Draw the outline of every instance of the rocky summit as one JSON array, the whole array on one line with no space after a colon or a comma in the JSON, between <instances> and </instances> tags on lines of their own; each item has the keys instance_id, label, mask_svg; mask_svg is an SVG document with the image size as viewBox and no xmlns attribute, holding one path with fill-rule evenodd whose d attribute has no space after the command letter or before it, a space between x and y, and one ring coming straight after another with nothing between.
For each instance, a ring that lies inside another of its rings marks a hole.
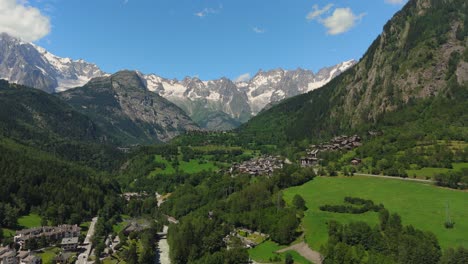
<instances>
[{"instance_id":1,"label":"rocky summit","mask_svg":"<svg viewBox=\"0 0 468 264\"><path fill-rule=\"evenodd\" d=\"M104 130L118 138L123 142L128 143L139 143L160 141L165 142L186 131L196 130L200 129L182 110L172 103L157 94L147 90L144 82L136 72L128 71L122 71L110 76L95 78L84 86L57 94L64 100L74 107L77 110L91 117L95 123L102 127Z\"/></svg>"},{"instance_id":2,"label":"rocky summit","mask_svg":"<svg viewBox=\"0 0 468 264\"><path fill-rule=\"evenodd\" d=\"M181 108L201 127L211 130L227 130L235 128L257 114L262 110L271 106L284 99L311 91L321 87L355 64L355 60L350 60L331 67L327 67L320 70L315 74L309 70L300 69L292 70L276 69L268 71L259 70L250 80L234 81L224 77L216 80L203 81L195 77L187 77L182 80L172 80L153 74L139 74L143 84L148 90L154 92L167 99ZM63 58L55 55L43 48L31 43L27 43L3 33L0 36L0 78L16 83L40 89L49 93L61 92L73 88L83 86L93 78L110 76L96 65L82 60L74 60L70 58Z\"/></svg>"}]
</instances>

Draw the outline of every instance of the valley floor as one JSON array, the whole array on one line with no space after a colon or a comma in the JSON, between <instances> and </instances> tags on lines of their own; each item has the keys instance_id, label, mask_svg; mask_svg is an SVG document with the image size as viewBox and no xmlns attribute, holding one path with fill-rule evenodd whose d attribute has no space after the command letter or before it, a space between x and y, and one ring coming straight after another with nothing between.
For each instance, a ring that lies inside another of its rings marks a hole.
<instances>
[{"instance_id":1,"label":"valley floor","mask_svg":"<svg viewBox=\"0 0 468 264\"><path fill-rule=\"evenodd\" d=\"M372 225L378 222L377 213L371 212L360 214L354 214L334 213L321 211L319 207L326 204L342 204L344 197L349 196L372 200L377 204L381 203L391 212L401 215L404 225L412 225L422 230L433 232L437 237L443 249L460 246L468 247L468 222L463 220L468 219L468 192L440 188L424 183L374 177L354 176L352 177L318 177L304 185L287 189L284 193L285 200L290 204L294 195L299 194L305 199L307 208L302 222L305 232L305 238L308 244L314 249L318 249L325 244L328 238L327 231L327 221L332 220L347 223L353 221L363 221ZM455 223L455 227L451 229L445 229L444 224L447 212ZM450 211L446 211L448 205Z\"/></svg>"}]
</instances>

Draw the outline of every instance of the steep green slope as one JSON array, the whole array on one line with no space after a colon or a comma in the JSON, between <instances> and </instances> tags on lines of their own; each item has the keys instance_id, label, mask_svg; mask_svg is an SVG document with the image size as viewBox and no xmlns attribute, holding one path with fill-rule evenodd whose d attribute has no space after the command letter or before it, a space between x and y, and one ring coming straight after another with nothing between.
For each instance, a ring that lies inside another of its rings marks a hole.
<instances>
[{"instance_id":1,"label":"steep green slope","mask_svg":"<svg viewBox=\"0 0 468 264\"><path fill-rule=\"evenodd\" d=\"M11 139L22 144L54 154L67 160L81 162L79 163L101 169L111 169L117 165L119 160L123 156L110 144L114 140L109 135L99 128L86 116L74 110L64 102L54 96L38 90L0 80L0 136Z\"/></svg>"},{"instance_id":2,"label":"steep green slope","mask_svg":"<svg viewBox=\"0 0 468 264\"><path fill-rule=\"evenodd\" d=\"M324 138L341 133L365 131L381 127L381 120L387 113L400 111L408 105L418 104L424 99L446 98L456 104L466 101L468 88L468 55L466 50L468 27L468 6L465 0L434 1L428 0L412 0L385 25L383 32L372 44L358 64L332 81L324 87L307 94L288 99L255 117L240 129L242 137L250 137L261 142L283 143L306 138ZM467 127L464 122L461 127Z\"/></svg>"},{"instance_id":3,"label":"steep green slope","mask_svg":"<svg viewBox=\"0 0 468 264\"><path fill-rule=\"evenodd\" d=\"M116 198L119 192L118 185L105 174L99 173L94 170L61 159L52 155L18 143L0 136L0 226L15 228L17 216L28 214L32 211L40 213L43 218L50 220L53 224L64 223L79 223L83 220L95 215L111 197Z\"/></svg>"}]
</instances>

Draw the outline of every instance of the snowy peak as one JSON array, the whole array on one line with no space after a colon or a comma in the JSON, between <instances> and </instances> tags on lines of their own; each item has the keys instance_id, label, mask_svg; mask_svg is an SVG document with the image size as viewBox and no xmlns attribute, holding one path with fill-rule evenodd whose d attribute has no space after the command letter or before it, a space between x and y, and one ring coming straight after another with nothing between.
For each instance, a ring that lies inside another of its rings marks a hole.
<instances>
[{"instance_id":1,"label":"snowy peak","mask_svg":"<svg viewBox=\"0 0 468 264\"><path fill-rule=\"evenodd\" d=\"M357 61L350 60L331 67L321 69L316 75L311 71L299 68L295 70L289 70L277 69L265 72L261 70L247 83L243 82L239 88L245 92L249 99L249 103L252 110L252 114L254 115L261 111L265 106L293 96L308 92L321 87L326 84L334 78L354 65Z\"/></svg>"},{"instance_id":2,"label":"snowy peak","mask_svg":"<svg viewBox=\"0 0 468 264\"><path fill-rule=\"evenodd\" d=\"M287 70L280 68L267 71L260 70L250 80L236 83L227 78L203 81L196 77L187 77L182 80L164 78L154 74L137 73L147 90L158 94L180 107L195 121L199 124L215 124L220 127L205 127L209 129L225 129L231 125L246 121L266 107L287 98L314 90L321 87L355 64L354 59L337 65L319 70L317 74L305 69ZM59 57L36 45L23 42L6 34L0 34L0 78L40 89L51 93L65 91L71 88L85 86L92 78L109 76L96 65L85 61ZM229 125L219 123L218 120L226 121ZM209 118L216 118L215 122Z\"/></svg>"},{"instance_id":3,"label":"snowy peak","mask_svg":"<svg viewBox=\"0 0 468 264\"><path fill-rule=\"evenodd\" d=\"M62 58L51 53L43 48L31 43L27 43L3 33L0 36L0 50L2 55L0 58L0 77L11 81L40 89L49 92L54 92L63 91L75 87L85 85L91 78L105 76L107 75L95 65L81 60L73 60L69 58Z\"/></svg>"},{"instance_id":4,"label":"snowy peak","mask_svg":"<svg viewBox=\"0 0 468 264\"><path fill-rule=\"evenodd\" d=\"M152 74L147 75L141 74L146 83L148 90L155 92L176 104L185 111L200 124L210 122L199 117L204 116L220 116L213 113L224 114L238 121L244 122L261 111L265 107L276 103L284 99L307 92L321 87L355 64L355 60L350 60L331 67L323 68L316 74L309 70L299 68L295 70L286 70L279 68L267 71L259 70L249 81L235 82L227 78L222 78L215 80L203 81L196 77L187 77L180 81L176 79L171 80Z\"/></svg>"},{"instance_id":5,"label":"snowy peak","mask_svg":"<svg viewBox=\"0 0 468 264\"><path fill-rule=\"evenodd\" d=\"M43 48L35 45L31 44L37 50L47 63L51 65L55 71L55 76L58 82L58 87L54 88L57 93L72 88L82 86L88 82L91 78L98 77L107 76L107 74L100 70L100 68L96 65L85 61L81 59L77 60L73 60L70 58L62 58L55 55L49 52Z\"/></svg>"}]
</instances>

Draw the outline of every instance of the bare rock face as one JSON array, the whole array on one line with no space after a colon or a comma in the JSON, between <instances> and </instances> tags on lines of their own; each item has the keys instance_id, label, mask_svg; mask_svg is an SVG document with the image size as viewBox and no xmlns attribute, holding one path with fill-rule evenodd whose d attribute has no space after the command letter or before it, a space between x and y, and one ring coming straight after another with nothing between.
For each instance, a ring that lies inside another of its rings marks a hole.
<instances>
[{"instance_id":1,"label":"bare rock face","mask_svg":"<svg viewBox=\"0 0 468 264\"><path fill-rule=\"evenodd\" d=\"M92 78L107 75L95 65L81 60L73 60L69 58L62 58L54 55L42 48L31 43L27 43L1 32L0 37L0 78L16 83L39 89L51 93L65 90L70 88L84 85Z\"/></svg>"},{"instance_id":2,"label":"bare rock face","mask_svg":"<svg viewBox=\"0 0 468 264\"><path fill-rule=\"evenodd\" d=\"M139 73L143 85L149 90L167 99L181 108L198 124L204 128L212 130L222 130L235 128L257 114L263 109L284 99L318 89L355 64L357 61L351 60L331 67L323 68L315 74L311 71L302 69L292 70L275 69L268 71L260 71L250 80L242 82L235 82L227 78L205 81L195 77L188 77L180 81L167 79L153 74L146 75ZM23 42L6 34L0 34L0 79L5 79L11 82L30 86L50 93L61 92L84 85L93 78L110 76L101 70L96 65L85 61L59 57L36 45Z\"/></svg>"},{"instance_id":3,"label":"bare rock face","mask_svg":"<svg viewBox=\"0 0 468 264\"><path fill-rule=\"evenodd\" d=\"M196 122L204 128L212 130L222 130L236 127L257 114L263 109L287 98L312 91L321 87L357 63L356 61L350 60L331 67L324 68L315 74L310 70L298 69L289 71L280 68L268 71L260 71L248 81L234 82L226 78L207 81L188 77L181 81L167 79L153 74L141 76L149 90L155 92L179 106Z\"/></svg>"},{"instance_id":4,"label":"bare rock face","mask_svg":"<svg viewBox=\"0 0 468 264\"><path fill-rule=\"evenodd\" d=\"M199 130L199 127L177 106L153 92L147 90L144 82L136 72L128 71L122 71L107 77L101 77L93 79L83 87L68 90L59 94L59 96L70 104L76 109L84 113L93 118L96 123L119 138L128 143L165 142L186 131Z\"/></svg>"}]
</instances>

